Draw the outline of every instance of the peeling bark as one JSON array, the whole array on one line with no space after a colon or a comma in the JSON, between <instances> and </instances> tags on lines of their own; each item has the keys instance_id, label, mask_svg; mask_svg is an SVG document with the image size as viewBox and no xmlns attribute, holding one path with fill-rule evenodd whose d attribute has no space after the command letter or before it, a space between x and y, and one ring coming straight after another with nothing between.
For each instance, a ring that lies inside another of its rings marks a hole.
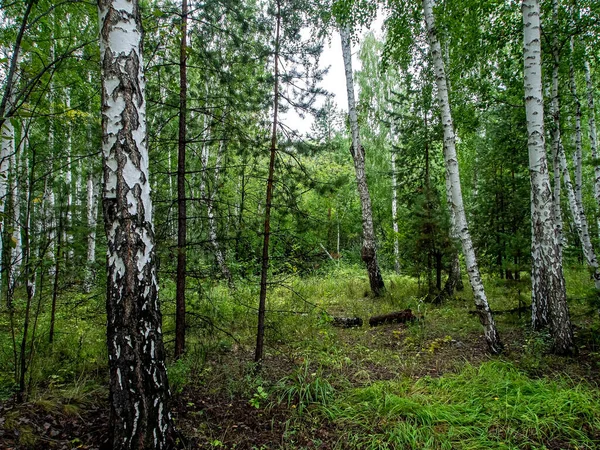
<instances>
[{"instance_id":1,"label":"peeling bark","mask_svg":"<svg viewBox=\"0 0 600 450\"><path fill-rule=\"evenodd\" d=\"M524 74L525 96L528 136L529 165L531 182L532 261L532 326L539 329L536 307L547 299L550 326L553 339L553 351L559 354L566 354L574 352L573 336L566 299L566 292L562 266L558 260L559 252L558 236L554 227L553 202L545 150L543 98L542 93L540 18L540 9L538 0L524 0L522 4L524 31Z\"/></svg>"},{"instance_id":2,"label":"peeling bark","mask_svg":"<svg viewBox=\"0 0 600 450\"><path fill-rule=\"evenodd\" d=\"M352 144L351 151L355 168L357 187L361 203L362 215L363 244L361 252L361 258L366 264L371 290L376 297L383 294L385 287L378 264L376 256L376 246L370 195L368 188L365 171L365 158L364 149L361 144L359 134L359 129L355 101L351 55L350 33L347 27L340 27L340 33L346 80L348 103L348 112L352 136Z\"/></svg>"},{"instance_id":3,"label":"peeling bark","mask_svg":"<svg viewBox=\"0 0 600 450\"><path fill-rule=\"evenodd\" d=\"M441 108L441 119L444 132L444 155L447 174L450 186L450 205L454 213L455 223L455 228L460 238L465 259L470 283L473 291L475 303L484 332L490 353L501 353L503 346L499 337L493 317L487 300L466 218L462 196L458 163L455 144L456 140L450 107L448 90L445 69L439 40L437 34L433 12L433 0L423 0L423 6L430 50L434 66L434 71L436 80L438 100Z\"/></svg>"},{"instance_id":4,"label":"peeling bark","mask_svg":"<svg viewBox=\"0 0 600 450\"><path fill-rule=\"evenodd\" d=\"M145 95L145 81L143 75L141 17L137 0L100 0L99 5L102 76L102 141L104 180L103 193L103 205L107 245L107 333L110 380L110 441L112 450L167 449L173 447L173 427L169 409L169 392L161 327L151 202L148 175L148 160Z\"/></svg>"}]
</instances>

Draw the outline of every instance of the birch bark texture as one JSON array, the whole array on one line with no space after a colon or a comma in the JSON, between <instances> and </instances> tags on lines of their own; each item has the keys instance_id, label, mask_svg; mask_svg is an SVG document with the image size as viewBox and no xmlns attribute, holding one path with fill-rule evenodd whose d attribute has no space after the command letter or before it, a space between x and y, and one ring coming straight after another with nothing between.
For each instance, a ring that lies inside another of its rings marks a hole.
<instances>
[{"instance_id":1,"label":"birch bark texture","mask_svg":"<svg viewBox=\"0 0 600 450\"><path fill-rule=\"evenodd\" d=\"M169 392L161 327L161 316L159 307L148 164L145 92L142 58L142 28L138 0L99 0L101 70L102 78L102 95L103 207L107 240L107 334L109 361L110 445L116 450L173 448L173 426L169 411Z\"/></svg>"},{"instance_id":2,"label":"birch bark texture","mask_svg":"<svg viewBox=\"0 0 600 450\"><path fill-rule=\"evenodd\" d=\"M558 354L573 353L573 337L566 297L565 284L562 267L559 261L559 243L554 223L552 191L550 185L547 160L545 150L543 101L542 90L540 20L540 8L538 0L523 0L522 9L524 32L524 86L528 139L529 164L531 184L532 259L532 326L537 329L541 325L537 316L539 305L547 302L550 326L553 340L553 351Z\"/></svg>"},{"instance_id":3,"label":"birch bark texture","mask_svg":"<svg viewBox=\"0 0 600 450\"><path fill-rule=\"evenodd\" d=\"M96 238L97 217L98 209L98 189L96 185L96 178L92 172L90 171L87 182L87 225L88 229L87 242L86 273L84 281L84 292L89 293L91 290L95 281Z\"/></svg>"},{"instance_id":4,"label":"birch bark texture","mask_svg":"<svg viewBox=\"0 0 600 450\"><path fill-rule=\"evenodd\" d=\"M361 258L366 264L371 290L376 297L383 294L385 287L378 264L376 254L376 245L372 214L371 201L365 173L365 153L360 141L358 121L355 100L351 52L350 32L347 26L340 26L340 34L347 89L348 107L348 112L352 138L352 153L355 169L358 192L361 203L362 215L363 244L361 252Z\"/></svg>"},{"instance_id":5,"label":"birch bark texture","mask_svg":"<svg viewBox=\"0 0 600 450\"><path fill-rule=\"evenodd\" d=\"M5 208L8 197L9 177L10 163L15 151L14 146L14 127L9 117L8 119L3 122L0 129L0 163L0 221L3 229L6 223ZM6 260L3 254L3 239L0 239L0 276L4 272L1 262Z\"/></svg>"},{"instance_id":6,"label":"birch bark texture","mask_svg":"<svg viewBox=\"0 0 600 450\"><path fill-rule=\"evenodd\" d=\"M588 111L588 123L590 146L592 157L594 161L598 161L598 150L597 131L595 115L594 87L593 85L590 66L589 62L586 57L584 63ZM596 162L594 165L594 196L599 208L600 208L600 165ZM600 236L600 215L597 219L598 232Z\"/></svg>"},{"instance_id":7,"label":"birch bark texture","mask_svg":"<svg viewBox=\"0 0 600 450\"><path fill-rule=\"evenodd\" d=\"M443 57L435 23L432 0L423 0L423 6L429 44L434 67L437 89L437 95L441 110L441 118L444 136L444 156L450 189L450 204L454 217L455 222L454 227L461 241L463 253L465 257L467 271L480 321L483 327L486 340L490 352L496 354L501 352L503 347L487 300L466 218L461 189L458 161L456 151L456 139L450 106L447 82Z\"/></svg>"}]
</instances>

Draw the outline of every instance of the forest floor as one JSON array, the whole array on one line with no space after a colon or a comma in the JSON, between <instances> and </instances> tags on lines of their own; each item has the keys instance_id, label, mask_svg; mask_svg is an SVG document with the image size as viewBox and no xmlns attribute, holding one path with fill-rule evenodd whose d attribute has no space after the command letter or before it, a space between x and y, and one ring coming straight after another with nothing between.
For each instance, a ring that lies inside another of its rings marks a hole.
<instances>
[{"instance_id":1,"label":"forest floor","mask_svg":"<svg viewBox=\"0 0 600 450\"><path fill-rule=\"evenodd\" d=\"M407 277L389 277L386 297L378 299L365 296L366 280L359 271L340 271L321 277L294 280L271 292L267 354L260 374L253 372L253 318L242 305L249 292L226 294L221 286L207 294L209 301L191 308L202 319L191 332L186 358L168 367L174 399L172 410L182 448L267 449L489 449L600 449L600 339L597 314L589 302L586 276L573 271L569 276L570 304L579 350L578 356L565 358L550 355L548 335L528 331L529 314L517 309L528 302L528 281L488 280L487 285L492 308L501 313L495 316L506 349L501 356L489 356L479 323L472 313L471 293L466 290L439 306L424 303L417 282ZM0 403L0 449L108 449L106 442L108 419L106 381L102 369L58 380L40 381L26 404L17 405L11 397ZM368 317L410 307L420 319L411 323L368 327ZM345 329L332 326L331 316L363 318L364 326ZM229 332L219 334L209 323Z\"/></svg>"}]
</instances>

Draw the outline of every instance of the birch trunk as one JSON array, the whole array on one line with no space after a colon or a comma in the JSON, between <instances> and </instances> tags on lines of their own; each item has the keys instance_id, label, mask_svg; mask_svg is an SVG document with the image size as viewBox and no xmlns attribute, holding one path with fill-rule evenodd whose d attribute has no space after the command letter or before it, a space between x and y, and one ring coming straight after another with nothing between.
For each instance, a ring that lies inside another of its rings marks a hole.
<instances>
[{"instance_id":1,"label":"birch trunk","mask_svg":"<svg viewBox=\"0 0 600 450\"><path fill-rule=\"evenodd\" d=\"M562 266L563 258L563 239L564 241L561 201L561 180L560 153L562 145L561 139L560 120L559 72L560 64L559 44L558 35L554 35L552 44L553 54L552 84L551 91L551 110L553 122L552 135L552 149L554 182L553 187L553 220L557 238L557 264ZM549 318L547 298L540 296L532 296L532 324L534 330L538 330L547 326L549 322ZM558 4L557 0L553 0L553 21L558 22ZM532 265L532 285L539 282L540 278L533 273L537 270L537 265ZM541 288L536 288L531 291L536 291ZM537 303L533 304L534 298Z\"/></svg>"},{"instance_id":2,"label":"birch trunk","mask_svg":"<svg viewBox=\"0 0 600 450\"><path fill-rule=\"evenodd\" d=\"M458 232L456 228L456 219L454 210L452 206L452 188L448 171L446 171L445 176L446 198L448 206L450 219L450 237L453 244L453 252L451 265L447 280L443 290L445 295L449 297L453 295L455 290L461 291L465 289L462 280L459 254L455 244L459 242L460 240Z\"/></svg>"},{"instance_id":3,"label":"birch trunk","mask_svg":"<svg viewBox=\"0 0 600 450\"><path fill-rule=\"evenodd\" d=\"M12 242L10 256L10 262L8 278L8 289L12 292L16 286L19 272L22 260L21 222L20 213L20 189L18 177L19 172L17 162L17 151L12 153L10 161L11 171L10 185L11 195L12 219L12 231L11 238ZM24 149L24 132L25 128L23 125L21 133L19 146L20 154Z\"/></svg>"},{"instance_id":4,"label":"birch trunk","mask_svg":"<svg viewBox=\"0 0 600 450\"><path fill-rule=\"evenodd\" d=\"M91 290L95 281L96 238L98 194L95 177L91 171L88 176L87 185L87 224L88 230L87 243L86 276L84 282L84 292L89 293Z\"/></svg>"},{"instance_id":5,"label":"birch trunk","mask_svg":"<svg viewBox=\"0 0 600 450\"><path fill-rule=\"evenodd\" d=\"M562 171L564 184L567 191L569 206L573 219L574 226L581 242L584 256L588 265L594 272L594 280L596 289L600 289L600 268L591 241L587 224L587 218L577 199L577 195L572 183L563 147L560 145L559 154L559 160Z\"/></svg>"},{"instance_id":6,"label":"birch trunk","mask_svg":"<svg viewBox=\"0 0 600 450\"><path fill-rule=\"evenodd\" d=\"M226 262L224 253L220 247L217 237L217 226L215 218L214 205L216 199L217 187L219 183L220 175L220 169L223 152L225 147L223 139L221 140L217 154L215 164L213 189L208 198L207 205L209 240L214 249L217 262L223 276L232 290L235 287L232 279L231 273Z\"/></svg>"},{"instance_id":7,"label":"birch trunk","mask_svg":"<svg viewBox=\"0 0 600 450\"><path fill-rule=\"evenodd\" d=\"M528 137L529 165L531 182L532 261L532 320L534 328L540 325L536 322L536 306L543 303L543 299L547 299L550 326L553 340L553 351L559 354L571 353L574 349L573 336L566 299L565 285L562 267L558 259L559 255L558 237L554 227L552 194L545 150L541 63L540 10L538 0L524 0L522 4L524 31L524 75L525 97Z\"/></svg>"},{"instance_id":8,"label":"birch trunk","mask_svg":"<svg viewBox=\"0 0 600 450\"><path fill-rule=\"evenodd\" d=\"M397 192L396 164L396 153L392 147L391 157L392 175L392 217L394 237L394 266L396 274L400 274L399 246L398 234L399 232L397 212L398 207Z\"/></svg>"},{"instance_id":9,"label":"birch trunk","mask_svg":"<svg viewBox=\"0 0 600 450\"><path fill-rule=\"evenodd\" d=\"M589 267L593 270L594 281L596 289L600 290L600 268L591 239L589 232L589 227L587 217L583 206L582 191L582 156L581 105L577 91L574 65L571 57L569 68L570 76L570 89L574 100L575 108L575 151L573 156L575 172L575 184L574 189L571 183L566 189L574 190L574 193L569 192L569 200L573 217L578 217L575 221L577 232L582 245L583 254ZM561 163L564 174L563 177L565 184L570 180L569 171L563 149L561 153ZM574 37L570 38L571 56L574 52Z\"/></svg>"},{"instance_id":10,"label":"birch trunk","mask_svg":"<svg viewBox=\"0 0 600 450\"><path fill-rule=\"evenodd\" d=\"M63 252L67 257L67 261L72 261L74 253L73 244L73 236L72 232L73 220L72 214L73 204L73 198L72 191L73 187L72 164L72 127L69 123L66 128L67 132L66 157L65 179L66 197L66 202L65 206L66 210L66 214L64 228L64 245L67 250ZM70 94L69 90L66 90L66 107L69 111L71 106Z\"/></svg>"},{"instance_id":11,"label":"birch trunk","mask_svg":"<svg viewBox=\"0 0 600 450\"><path fill-rule=\"evenodd\" d=\"M8 196L8 187L10 164L11 159L14 154L14 127L10 119L3 121L0 131L0 216L0 223L2 223L2 231L5 227L6 222L5 212ZM6 261L3 254L3 240L0 234L0 282L5 269L2 265L2 261Z\"/></svg>"},{"instance_id":12,"label":"birch trunk","mask_svg":"<svg viewBox=\"0 0 600 450\"><path fill-rule=\"evenodd\" d=\"M589 62L587 59L584 63L586 83L588 110L588 116L590 147L594 164L594 196L599 209L600 209L600 164L598 164L598 150L597 131L595 117L594 86L593 86ZM600 237L600 215L598 215L597 222L597 226L599 235Z\"/></svg>"},{"instance_id":13,"label":"birch trunk","mask_svg":"<svg viewBox=\"0 0 600 450\"><path fill-rule=\"evenodd\" d=\"M142 56L142 28L138 0L99 0L101 72L102 76L102 141L104 180L103 193L103 205L107 245L107 336L109 360L110 445L113 450L165 449L173 447L173 425L169 410L170 397L161 327L152 214L148 168L145 91Z\"/></svg>"},{"instance_id":14,"label":"birch trunk","mask_svg":"<svg viewBox=\"0 0 600 450\"><path fill-rule=\"evenodd\" d=\"M348 27L340 27L340 33L346 80L348 103L348 112L352 138L352 153L355 169L358 192L361 202L362 216L363 243L361 257L366 264L371 290L376 297L383 294L385 287L378 264L376 256L376 245L372 214L371 201L365 173L365 153L360 141L358 121L355 103L350 36Z\"/></svg>"},{"instance_id":15,"label":"birch trunk","mask_svg":"<svg viewBox=\"0 0 600 450\"><path fill-rule=\"evenodd\" d=\"M445 69L435 23L432 0L423 0L423 6L428 37L436 81L438 99L441 109L441 117L444 133L444 155L447 173L451 189L451 207L454 212L456 222L455 226L460 238L476 306L490 352L495 353L501 353L503 346L499 337L493 317L487 299L476 259L475 253L466 218L462 197L458 163L455 144L455 133L451 114Z\"/></svg>"}]
</instances>

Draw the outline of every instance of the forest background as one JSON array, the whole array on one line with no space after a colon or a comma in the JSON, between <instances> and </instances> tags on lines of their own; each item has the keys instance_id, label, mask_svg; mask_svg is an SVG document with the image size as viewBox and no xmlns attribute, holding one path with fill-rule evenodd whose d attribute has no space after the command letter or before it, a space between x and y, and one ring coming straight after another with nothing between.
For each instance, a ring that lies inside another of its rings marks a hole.
<instances>
[{"instance_id":1,"label":"forest background","mask_svg":"<svg viewBox=\"0 0 600 450\"><path fill-rule=\"evenodd\" d=\"M523 9L541 6L542 105L546 108L541 136L546 210L535 194L532 121L525 104L534 97L524 93L524 15L518 2L451 0L436 3L397 0L381 5L366 1L329 3L309 0L231 3L223 0L202 3L142 1L138 12L144 40L141 70L145 75L148 165L162 322L151 331L164 336L178 443L208 447L350 447L410 445L420 448L514 446L523 441L532 448L591 448L598 443L597 346L599 269L595 250L600 244L600 176L595 119L598 2L523 2ZM102 204L110 163L103 145L107 74L102 72L97 5L87 2L1 2L0 59L2 79L0 181L1 246L0 377L2 438L10 446L95 446L106 435L105 410L106 388L117 383L116 372L105 373L118 347L107 349L106 333L111 293L111 235ZM320 85L327 65L341 66L356 85L356 120L349 118ZM337 318L368 317L411 307L419 320L365 331L332 328ZM347 56L327 54L331 61L321 61L324 44L340 38L354 42L361 69L353 72ZM504 389L504 409L471 409L461 402L468 397L489 397ZM251 427L272 424L245 441L230 431L249 419ZM454 410L432 412L431 398L447 395ZM360 31L375 20L378 12L384 21L382 37ZM315 116L309 132L297 132L297 121ZM227 415L228 401L238 404L238 415ZM98 424L90 432L75 416ZM546 227L547 248L535 231ZM565 399L577 395L568 414ZM128 422L137 425L132 402ZM457 278L457 263L468 269Z\"/></svg>"}]
</instances>

